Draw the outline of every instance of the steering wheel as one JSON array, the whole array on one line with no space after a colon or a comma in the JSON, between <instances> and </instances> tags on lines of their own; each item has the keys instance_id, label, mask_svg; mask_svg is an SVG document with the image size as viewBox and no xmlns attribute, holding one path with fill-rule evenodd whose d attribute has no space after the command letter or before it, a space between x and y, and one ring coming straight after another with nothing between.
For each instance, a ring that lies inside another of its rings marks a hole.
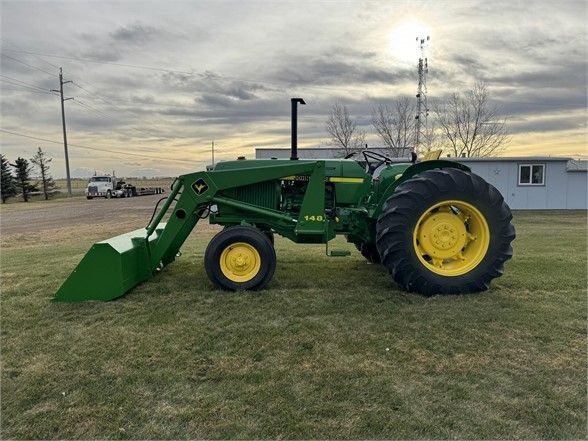
<instances>
[{"instance_id":1,"label":"steering wheel","mask_svg":"<svg viewBox=\"0 0 588 441\"><path fill-rule=\"evenodd\" d=\"M379 167L384 164L388 165L392 162L392 158L389 157L380 153L368 150L364 150L360 153L362 153L366 161L366 172L371 174Z\"/></svg>"}]
</instances>

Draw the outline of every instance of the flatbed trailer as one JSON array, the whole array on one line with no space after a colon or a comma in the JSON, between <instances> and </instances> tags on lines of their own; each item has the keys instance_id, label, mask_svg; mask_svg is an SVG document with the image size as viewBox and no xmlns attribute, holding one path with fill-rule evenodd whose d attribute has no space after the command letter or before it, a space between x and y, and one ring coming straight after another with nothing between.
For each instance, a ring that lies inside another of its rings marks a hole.
<instances>
[{"instance_id":1,"label":"flatbed trailer","mask_svg":"<svg viewBox=\"0 0 588 441\"><path fill-rule=\"evenodd\" d=\"M157 187L138 187L112 176L93 176L89 181L85 193L87 199L92 199L96 197L103 197L108 199L113 198L122 198L149 195L160 194L166 193L165 192L164 188L156 186Z\"/></svg>"}]
</instances>

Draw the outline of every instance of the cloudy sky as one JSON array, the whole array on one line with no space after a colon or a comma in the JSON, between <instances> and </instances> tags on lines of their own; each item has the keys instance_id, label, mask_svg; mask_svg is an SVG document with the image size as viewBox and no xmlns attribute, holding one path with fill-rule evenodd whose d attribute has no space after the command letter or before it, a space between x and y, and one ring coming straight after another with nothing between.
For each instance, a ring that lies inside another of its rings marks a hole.
<instances>
[{"instance_id":1,"label":"cloudy sky","mask_svg":"<svg viewBox=\"0 0 588 441\"><path fill-rule=\"evenodd\" d=\"M367 134L370 145L380 144L369 123L372 106L416 93L417 35L430 35L428 88L431 101L441 101L452 92L471 88L477 79L487 81L494 102L508 119L512 139L503 155L587 155L587 1L446 0L428 1L194 1L54 2L1 1L1 151L10 158L31 157L39 145L53 157L53 175L64 176L64 167L59 99L47 91L58 88L57 68L63 66L66 83L66 112L71 166L75 176L85 176L96 170L116 170L118 175L168 176L200 169L210 162L210 142L216 140L216 158L253 157L255 147L289 146L289 97L301 95L307 102L300 117L299 143L303 146L329 145L324 125L330 107L337 102L345 103Z\"/></svg>"}]
</instances>

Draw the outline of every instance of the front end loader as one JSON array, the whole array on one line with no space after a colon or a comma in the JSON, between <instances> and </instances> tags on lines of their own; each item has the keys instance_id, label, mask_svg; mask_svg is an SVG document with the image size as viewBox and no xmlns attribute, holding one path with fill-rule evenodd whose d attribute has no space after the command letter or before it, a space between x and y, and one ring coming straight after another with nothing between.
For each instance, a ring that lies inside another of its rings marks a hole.
<instances>
[{"instance_id":1,"label":"front end loader","mask_svg":"<svg viewBox=\"0 0 588 441\"><path fill-rule=\"evenodd\" d=\"M241 160L220 162L213 169L179 176L172 185L170 194L146 227L95 244L56 293L55 301L113 300L156 274L177 257L184 242L199 221L208 216L210 223L225 226L208 244L204 259L205 270L211 281L220 288L234 291L262 289L270 282L276 266L276 254L272 243L275 234L301 244L328 244L336 235L342 235L358 249L370 262L383 265L403 289L428 295L478 292L488 289L491 280L502 274L505 261L511 258L515 234L510 210L498 190L460 163L438 159L411 163L396 163L393 158L365 149L354 158L333 160L299 160L297 156L297 104L305 104L300 98L292 98L292 152L290 160ZM328 256L346 256L347 251L329 250Z\"/></svg>"}]
</instances>

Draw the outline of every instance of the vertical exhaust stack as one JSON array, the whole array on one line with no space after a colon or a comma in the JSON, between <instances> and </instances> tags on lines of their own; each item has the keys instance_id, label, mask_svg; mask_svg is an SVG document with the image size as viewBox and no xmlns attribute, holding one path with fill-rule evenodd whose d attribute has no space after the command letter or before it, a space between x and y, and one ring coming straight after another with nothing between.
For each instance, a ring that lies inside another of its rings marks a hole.
<instances>
[{"instance_id":1,"label":"vertical exhaust stack","mask_svg":"<svg viewBox=\"0 0 588 441\"><path fill-rule=\"evenodd\" d=\"M297 106L299 102L302 106L306 104L302 98L291 98L291 155L290 160L298 160L297 147Z\"/></svg>"}]
</instances>

